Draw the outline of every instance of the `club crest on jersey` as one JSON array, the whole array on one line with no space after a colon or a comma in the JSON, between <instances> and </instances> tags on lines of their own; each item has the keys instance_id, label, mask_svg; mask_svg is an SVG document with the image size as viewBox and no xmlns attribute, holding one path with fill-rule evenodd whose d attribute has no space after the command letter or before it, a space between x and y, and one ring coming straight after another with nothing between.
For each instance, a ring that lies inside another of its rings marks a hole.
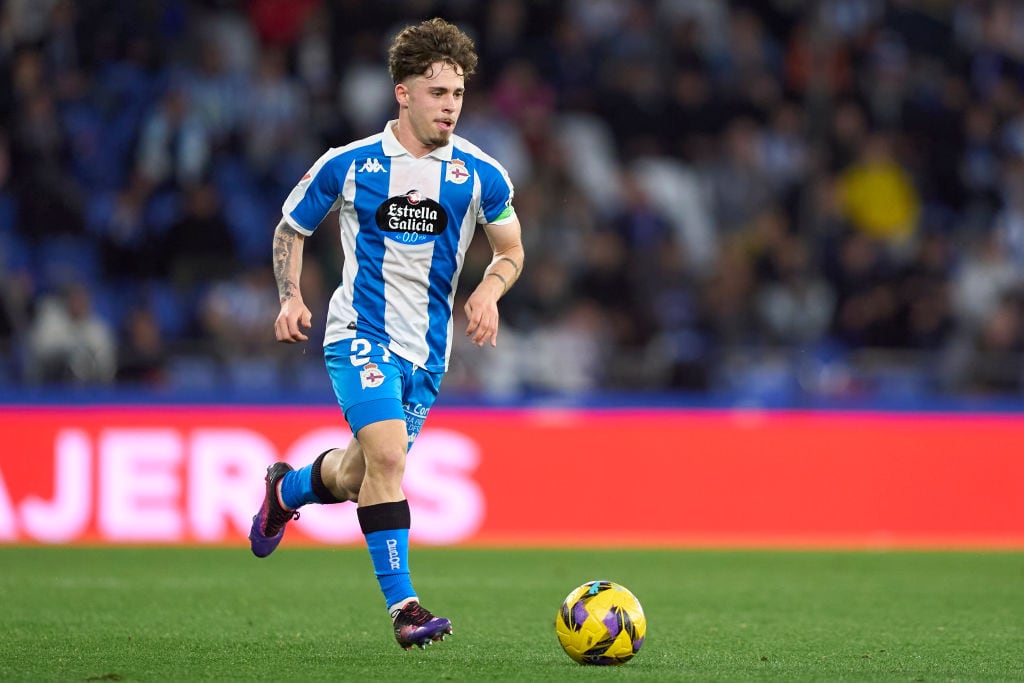
<instances>
[{"instance_id":1,"label":"club crest on jersey","mask_svg":"<svg viewBox=\"0 0 1024 683\"><path fill-rule=\"evenodd\" d=\"M446 182L451 182L457 184L463 184L473 176L466 168L465 163L462 159L453 159L446 164L446 173L445 178Z\"/></svg>"},{"instance_id":2,"label":"club crest on jersey","mask_svg":"<svg viewBox=\"0 0 1024 683\"><path fill-rule=\"evenodd\" d=\"M417 244L429 241L444 232L448 226L448 217L444 208L435 200L414 189L403 195L391 197L379 206L375 215L377 225L390 239L407 244Z\"/></svg>"},{"instance_id":3,"label":"club crest on jersey","mask_svg":"<svg viewBox=\"0 0 1024 683\"><path fill-rule=\"evenodd\" d=\"M364 365L360 371L361 386L363 389L379 387L383 382L385 376L380 370L378 366L373 362L369 362Z\"/></svg>"}]
</instances>

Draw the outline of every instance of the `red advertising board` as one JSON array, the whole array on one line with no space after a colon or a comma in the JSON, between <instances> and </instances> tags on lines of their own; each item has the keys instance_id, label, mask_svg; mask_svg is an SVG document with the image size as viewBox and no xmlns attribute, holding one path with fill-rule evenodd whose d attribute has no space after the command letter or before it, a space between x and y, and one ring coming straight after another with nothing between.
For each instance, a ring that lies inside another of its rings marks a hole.
<instances>
[{"instance_id":1,"label":"red advertising board","mask_svg":"<svg viewBox=\"0 0 1024 683\"><path fill-rule=\"evenodd\" d=\"M413 512L412 539L424 544L640 546L645 545L1024 547L1024 420L1006 415L829 413L667 410L469 410L436 407L409 457L405 487ZM266 465L281 458L302 466L326 448L345 445L351 435L335 408L279 407L125 407L7 408L0 410L5 447L0 454L0 543L47 543L244 544L250 520L262 497L262 479ZM304 508L302 519L289 526L288 543L345 544L361 541L353 504Z\"/></svg>"}]
</instances>

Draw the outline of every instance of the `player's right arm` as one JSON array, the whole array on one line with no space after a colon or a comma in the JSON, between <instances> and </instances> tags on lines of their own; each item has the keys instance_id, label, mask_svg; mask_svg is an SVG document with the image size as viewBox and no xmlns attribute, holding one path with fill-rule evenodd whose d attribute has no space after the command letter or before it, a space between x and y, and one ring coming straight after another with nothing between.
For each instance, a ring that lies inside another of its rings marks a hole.
<instances>
[{"instance_id":1,"label":"player's right arm","mask_svg":"<svg viewBox=\"0 0 1024 683\"><path fill-rule=\"evenodd\" d=\"M309 329L311 325L311 313L303 300L299 286L301 274L304 242L305 236L293 229L283 218L276 227L273 240L273 268L278 290L281 308L275 322L276 339L281 342L294 343L308 340L307 336L301 331L300 326Z\"/></svg>"}]
</instances>

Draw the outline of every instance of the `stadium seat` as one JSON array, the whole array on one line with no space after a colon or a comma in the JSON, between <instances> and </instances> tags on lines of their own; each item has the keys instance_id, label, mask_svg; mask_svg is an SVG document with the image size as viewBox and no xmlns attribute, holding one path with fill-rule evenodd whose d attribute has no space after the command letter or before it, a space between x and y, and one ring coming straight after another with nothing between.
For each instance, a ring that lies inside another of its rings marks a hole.
<instances>
[{"instance_id":1,"label":"stadium seat","mask_svg":"<svg viewBox=\"0 0 1024 683\"><path fill-rule=\"evenodd\" d=\"M82 237L63 235L50 238L37 245L34 249L34 269L41 287L45 289L54 289L73 282L80 282L91 285L99 281L100 260L98 247L94 241Z\"/></svg>"}]
</instances>

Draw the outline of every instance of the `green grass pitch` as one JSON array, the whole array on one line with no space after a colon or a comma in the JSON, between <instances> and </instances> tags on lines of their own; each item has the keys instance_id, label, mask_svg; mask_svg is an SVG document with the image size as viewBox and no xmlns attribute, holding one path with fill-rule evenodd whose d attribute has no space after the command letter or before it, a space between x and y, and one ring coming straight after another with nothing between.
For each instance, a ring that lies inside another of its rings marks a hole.
<instances>
[{"instance_id":1,"label":"green grass pitch","mask_svg":"<svg viewBox=\"0 0 1024 683\"><path fill-rule=\"evenodd\" d=\"M396 647L365 549L290 549L286 543L273 557L257 561L246 548L86 548L0 547L0 681L187 681L191 680L344 681L635 681L1024 681L1024 554L1011 552L808 552L786 551L476 549L414 547L411 558L414 582L427 607L452 619L455 634L445 642L407 652ZM552 622L560 602L574 586L591 579L610 579L629 587L643 603L648 619L647 639L638 657L620 668L578 666L559 649Z\"/></svg>"}]
</instances>

